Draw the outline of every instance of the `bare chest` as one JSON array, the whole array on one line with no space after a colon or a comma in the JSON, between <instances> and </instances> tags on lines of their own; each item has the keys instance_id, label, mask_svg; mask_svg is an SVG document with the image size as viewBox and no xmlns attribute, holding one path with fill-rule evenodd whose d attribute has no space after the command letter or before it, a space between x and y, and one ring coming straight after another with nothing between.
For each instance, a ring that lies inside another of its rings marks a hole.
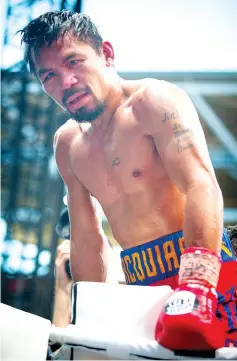
<instances>
[{"instance_id":1,"label":"bare chest","mask_svg":"<svg viewBox=\"0 0 237 361\"><path fill-rule=\"evenodd\" d=\"M124 117L117 122L102 136L89 135L82 138L79 144L75 144L73 152L73 168L78 177L81 181L94 196L103 203L109 199L112 202L123 194L132 194L141 191L147 184L153 176L158 166L158 157L152 139L144 135L134 119Z\"/></svg>"}]
</instances>

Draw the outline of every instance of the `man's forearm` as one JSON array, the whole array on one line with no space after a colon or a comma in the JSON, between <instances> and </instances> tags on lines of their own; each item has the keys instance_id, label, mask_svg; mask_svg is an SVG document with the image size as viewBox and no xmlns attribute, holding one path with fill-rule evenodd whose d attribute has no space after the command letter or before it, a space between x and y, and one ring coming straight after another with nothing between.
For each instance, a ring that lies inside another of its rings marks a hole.
<instances>
[{"instance_id":1,"label":"man's forearm","mask_svg":"<svg viewBox=\"0 0 237 361\"><path fill-rule=\"evenodd\" d=\"M214 182L209 180L205 182L196 182L189 187L187 194L187 200L184 219L184 239L186 247L204 247L210 249L219 253L221 249L221 244L223 224L223 201L222 194L218 185Z\"/></svg>"},{"instance_id":2,"label":"man's forearm","mask_svg":"<svg viewBox=\"0 0 237 361\"><path fill-rule=\"evenodd\" d=\"M71 307L71 299L70 290L68 289L61 289L56 287L55 292L54 307L52 323L56 326L59 327L65 327L70 323Z\"/></svg>"},{"instance_id":3,"label":"man's forearm","mask_svg":"<svg viewBox=\"0 0 237 361\"><path fill-rule=\"evenodd\" d=\"M71 242L71 268L73 279L76 282L80 281L101 282L106 282L107 278L108 259L109 249L108 242L106 242L105 236L102 234L95 235L89 234L85 237L76 239L72 237Z\"/></svg>"}]
</instances>

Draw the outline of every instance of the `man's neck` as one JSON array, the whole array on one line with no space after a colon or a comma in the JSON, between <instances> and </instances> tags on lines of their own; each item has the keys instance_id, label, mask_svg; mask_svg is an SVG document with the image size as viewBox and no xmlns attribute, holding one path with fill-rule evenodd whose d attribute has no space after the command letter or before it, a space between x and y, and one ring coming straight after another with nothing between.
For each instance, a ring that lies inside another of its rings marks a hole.
<instances>
[{"instance_id":1,"label":"man's neck","mask_svg":"<svg viewBox=\"0 0 237 361\"><path fill-rule=\"evenodd\" d=\"M107 129L110 122L114 117L115 114L117 110L120 106L124 102L126 98L124 94L123 83L124 82L119 76L111 87L106 99L106 103L104 112L94 121L91 124L91 130L94 131L106 132L106 128Z\"/></svg>"}]
</instances>

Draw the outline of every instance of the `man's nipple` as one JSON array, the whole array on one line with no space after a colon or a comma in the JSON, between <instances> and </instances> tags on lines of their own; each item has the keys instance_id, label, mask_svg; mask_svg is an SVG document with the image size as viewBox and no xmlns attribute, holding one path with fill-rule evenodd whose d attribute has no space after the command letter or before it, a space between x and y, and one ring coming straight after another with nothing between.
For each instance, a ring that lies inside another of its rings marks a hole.
<instances>
[{"instance_id":1,"label":"man's nipple","mask_svg":"<svg viewBox=\"0 0 237 361\"><path fill-rule=\"evenodd\" d=\"M132 173L132 174L134 178L141 177L142 176L142 172L138 169L135 169Z\"/></svg>"}]
</instances>

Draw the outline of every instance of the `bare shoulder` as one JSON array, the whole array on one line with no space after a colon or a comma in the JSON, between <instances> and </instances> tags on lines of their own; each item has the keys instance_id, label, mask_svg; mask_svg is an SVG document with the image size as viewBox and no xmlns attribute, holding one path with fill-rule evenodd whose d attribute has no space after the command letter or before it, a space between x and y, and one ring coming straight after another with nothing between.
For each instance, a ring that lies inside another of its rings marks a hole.
<instances>
[{"instance_id":1,"label":"bare shoulder","mask_svg":"<svg viewBox=\"0 0 237 361\"><path fill-rule=\"evenodd\" d=\"M168 119L174 119L178 117L184 119L192 121L197 118L197 113L191 100L188 96L185 91L174 84L165 81L153 79L144 79L139 88L133 93L132 107L135 117L143 126L147 130L152 126L156 125L157 121L164 122Z\"/></svg>"},{"instance_id":2,"label":"bare shoulder","mask_svg":"<svg viewBox=\"0 0 237 361\"><path fill-rule=\"evenodd\" d=\"M66 123L61 126L56 132L54 138L54 149L55 159L60 173L65 182L67 179L73 175L70 164L70 151L73 144L78 135L82 132L81 126L75 121L70 118Z\"/></svg>"},{"instance_id":3,"label":"bare shoulder","mask_svg":"<svg viewBox=\"0 0 237 361\"><path fill-rule=\"evenodd\" d=\"M133 95L133 107L136 109L143 105L150 104L150 102L163 103L165 99L171 101L181 97L188 97L184 90L180 88L174 84L163 80L154 79L150 78L146 78L141 81L139 86L136 90Z\"/></svg>"},{"instance_id":4,"label":"bare shoulder","mask_svg":"<svg viewBox=\"0 0 237 361\"><path fill-rule=\"evenodd\" d=\"M65 147L70 147L70 146L76 135L77 134L81 132L81 128L79 124L75 121L71 119L70 119L60 127L56 132L54 136L54 150L55 152L59 151L62 146L65 150Z\"/></svg>"}]
</instances>

